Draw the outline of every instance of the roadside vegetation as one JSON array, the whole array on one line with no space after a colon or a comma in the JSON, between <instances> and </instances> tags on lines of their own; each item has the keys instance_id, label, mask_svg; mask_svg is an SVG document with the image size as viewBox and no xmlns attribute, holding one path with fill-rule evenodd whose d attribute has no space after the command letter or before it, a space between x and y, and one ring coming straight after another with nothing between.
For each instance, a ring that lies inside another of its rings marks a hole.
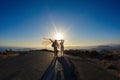
<instances>
[{"instance_id":1,"label":"roadside vegetation","mask_svg":"<svg viewBox=\"0 0 120 80\"><path fill-rule=\"evenodd\" d=\"M19 53L15 51L12 51L12 49L8 50L3 51L5 52L0 52L0 59L4 59L12 57L19 56Z\"/></svg>"},{"instance_id":2,"label":"roadside vegetation","mask_svg":"<svg viewBox=\"0 0 120 80\"><path fill-rule=\"evenodd\" d=\"M88 60L90 62L94 63L100 67L105 69L112 73L113 74L119 77L120 77L120 50L114 51L113 52L105 51L105 53L104 54L95 50L81 50L77 49L79 50L66 50L65 53L66 54L74 56L79 56L80 59L84 60Z\"/></svg>"}]
</instances>

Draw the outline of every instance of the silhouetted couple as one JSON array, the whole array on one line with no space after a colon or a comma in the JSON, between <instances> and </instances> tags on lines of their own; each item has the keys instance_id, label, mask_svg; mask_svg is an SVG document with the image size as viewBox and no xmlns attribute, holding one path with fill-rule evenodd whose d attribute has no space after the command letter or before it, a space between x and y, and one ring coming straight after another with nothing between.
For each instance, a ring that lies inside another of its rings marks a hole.
<instances>
[{"instance_id":1,"label":"silhouetted couple","mask_svg":"<svg viewBox=\"0 0 120 80\"><path fill-rule=\"evenodd\" d=\"M63 56L64 54L64 40L59 40L60 42L59 44L57 40L52 41L54 40L48 39L52 42L52 46L54 49L54 55L57 56L58 52L58 48L60 48L61 55ZM60 45L60 46L59 47L59 45Z\"/></svg>"}]
</instances>

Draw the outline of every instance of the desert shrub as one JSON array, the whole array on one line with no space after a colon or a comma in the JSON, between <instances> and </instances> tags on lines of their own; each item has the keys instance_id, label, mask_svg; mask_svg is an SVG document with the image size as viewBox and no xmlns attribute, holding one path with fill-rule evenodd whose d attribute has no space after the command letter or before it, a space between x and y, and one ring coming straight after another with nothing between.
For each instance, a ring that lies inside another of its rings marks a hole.
<instances>
[{"instance_id":1,"label":"desert shrub","mask_svg":"<svg viewBox=\"0 0 120 80\"><path fill-rule=\"evenodd\" d=\"M90 56L93 57L99 56L99 54L96 50L92 50L90 53Z\"/></svg>"},{"instance_id":2,"label":"desert shrub","mask_svg":"<svg viewBox=\"0 0 120 80\"><path fill-rule=\"evenodd\" d=\"M114 70L118 69L116 65L110 61L108 60L102 60L102 62L101 60L99 64L101 65L106 69L116 69Z\"/></svg>"},{"instance_id":3,"label":"desert shrub","mask_svg":"<svg viewBox=\"0 0 120 80\"><path fill-rule=\"evenodd\" d=\"M79 51L84 54L86 52L83 50Z\"/></svg>"},{"instance_id":4,"label":"desert shrub","mask_svg":"<svg viewBox=\"0 0 120 80\"><path fill-rule=\"evenodd\" d=\"M87 50L83 50L82 52L84 56L89 56L89 53L91 53Z\"/></svg>"},{"instance_id":5,"label":"desert shrub","mask_svg":"<svg viewBox=\"0 0 120 80\"><path fill-rule=\"evenodd\" d=\"M81 50L73 50L69 49L71 50L65 50L64 53L67 54L75 56L80 56L81 54Z\"/></svg>"},{"instance_id":6,"label":"desert shrub","mask_svg":"<svg viewBox=\"0 0 120 80\"><path fill-rule=\"evenodd\" d=\"M108 54L104 54L103 57L105 59L110 59L108 60L114 59L114 55L109 53Z\"/></svg>"},{"instance_id":7,"label":"desert shrub","mask_svg":"<svg viewBox=\"0 0 120 80\"><path fill-rule=\"evenodd\" d=\"M7 52L3 52L1 56L0 54L0 58L4 59L12 57L19 56L19 53L14 51L5 51Z\"/></svg>"},{"instance_id":8,"label":"desert shrub","mask_svg":"<svg viewBox=\"0 0 120 80\"><path fill-rule=\"evenodd\" d=\"M110 69L117 69L117 67L111 62L106 62L105 64L105 68Z\"/></svg>"},{"instance_id":9,"label":"desert shrub","mask_svg":"<svg viewBox=\"0 0 120 80\"><path fill-rule=\"evenodd\" d=\"M89 54L89 51L87 50L84 51L85 54Z\"/></svg>"}]
</instances>

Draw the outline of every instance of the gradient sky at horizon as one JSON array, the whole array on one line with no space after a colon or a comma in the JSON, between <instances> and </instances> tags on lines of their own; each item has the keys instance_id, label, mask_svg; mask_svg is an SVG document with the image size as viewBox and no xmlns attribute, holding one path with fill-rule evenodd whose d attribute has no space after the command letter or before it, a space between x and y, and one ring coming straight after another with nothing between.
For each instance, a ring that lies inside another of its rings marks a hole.
<instances>
[{"instance_id":1,"label":"gradient sky at horizon","mask_svg":"<svg viewBox=\"0 0 120 80\"><path fill-rule=\"evenodd\" d=\"M88 46L92 45L113 44L119 44L120 42L120 1L118 0L0 0L0 46L12 46L33 47L37 47L41 46L41 40L45 37L51 37L51 36L55 31L53 23L56 27L58 31L62 32L66 32L64 36L64 37L66 41L66 45L73 45Z\"/></svg>"}]
</instances>

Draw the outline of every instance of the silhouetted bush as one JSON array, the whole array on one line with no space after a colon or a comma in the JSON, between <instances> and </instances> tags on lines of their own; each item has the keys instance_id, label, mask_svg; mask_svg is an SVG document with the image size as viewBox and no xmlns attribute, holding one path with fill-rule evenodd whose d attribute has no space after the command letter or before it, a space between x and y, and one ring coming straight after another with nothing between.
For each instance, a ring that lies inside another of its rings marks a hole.
<instances>
[{"instance_id":1,"label":"silhouetted bush","mask_svg":"<svg viewBox=\"0 0 120 80\"><path fill-rule=\"evenodd\" d=\"M91 58L92 57L96 57L100 55L99 54L96 50L92 50L90 53Z\"/></svg>"},{"instance_id":2,"label":"silhouetted bush","mask_svg":"<svg viewBox=\"0 0 120 80\"><path fill-rule=\"evenodd\" d=\"M87 50L84 51L85 54L89 54L90 52Z\"/></svg>"},{"instance_id":3,"label":"silhouetted bush","mask_svg":"<svg viewBox=\"0 0 120 80\"><path fill-rule=\"evenodd\" d=\"M111 60L118 60L119 59L119 55L117 54L111 53L107 53L109 54L104 54L103 57L104 59Z\"/></svg>"},{"instance_id":4,"label":"silhouetted bush","mask_svg":"<svg viewBox=\"0 0 120 80\"><path fill-rule=\"evenodd\" d=\"M81 55L81 51L79 50L65 50L64 53L70 55L76 56L80 56Z\"/></svg>"},{"instance_id":5,"label":"silhouetted bush","mask_svg":"<svg viewBox=\"0 0 120 80\"><path fill-rule=\"evenodd\" d=\"M111 62L107 60L103 60L101 64L107 69L117 69L116 65Z\"/></svg>"},{"instance_id":6,"label":"silhouetted bush","mask_svg":"<svg viewBox=\"0 0 120 80\"><path fill-rule=\"evenodd\" d=\"M108 54L104 54L103 57L105 59L109 59L110 60L114 58L114 55L109 53Z\"/></svg>"}]
</instances>

